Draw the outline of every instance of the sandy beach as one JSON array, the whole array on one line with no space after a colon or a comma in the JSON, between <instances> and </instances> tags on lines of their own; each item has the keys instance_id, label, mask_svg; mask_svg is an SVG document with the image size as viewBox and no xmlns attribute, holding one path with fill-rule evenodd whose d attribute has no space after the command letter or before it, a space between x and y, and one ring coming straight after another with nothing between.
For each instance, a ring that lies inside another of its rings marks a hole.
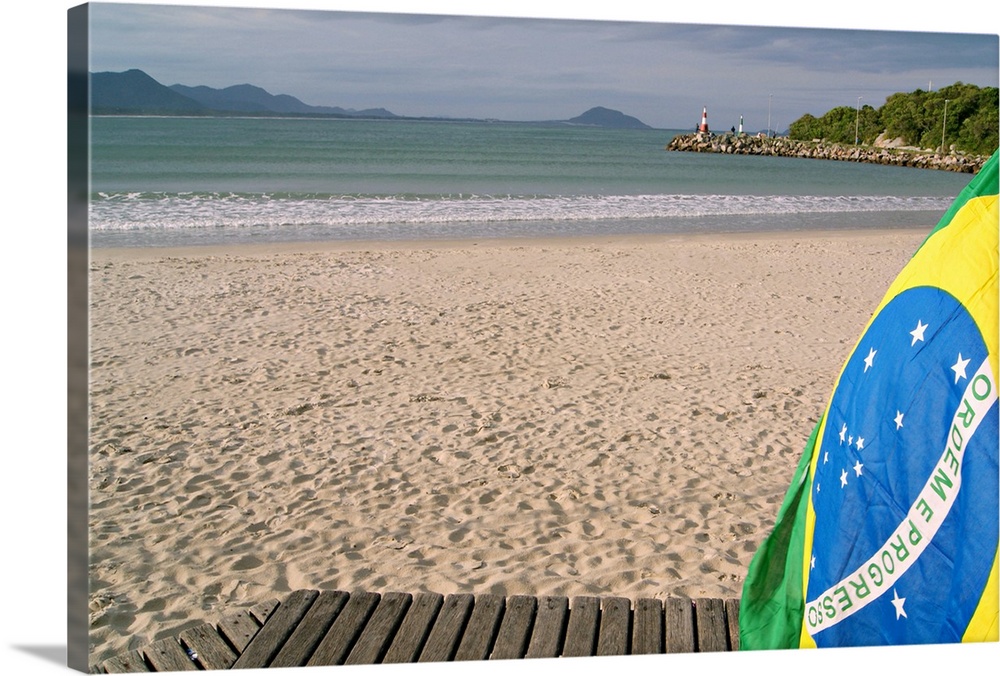
<instances>
[{"instance_id":1,"label":"sandy beach","mask_svg":"<svg viewBox=\"0 0 1000 676\"><path fill-rule=\"evenodd\" d=\"M93 662L299 588L454 593L738 597L749 561L771 527L793 470L843 363L890 283L928 233L924 230L369 244L328 243L161 250L95 249L91 254L90 623Z\"/></svg>"}]
</instances>

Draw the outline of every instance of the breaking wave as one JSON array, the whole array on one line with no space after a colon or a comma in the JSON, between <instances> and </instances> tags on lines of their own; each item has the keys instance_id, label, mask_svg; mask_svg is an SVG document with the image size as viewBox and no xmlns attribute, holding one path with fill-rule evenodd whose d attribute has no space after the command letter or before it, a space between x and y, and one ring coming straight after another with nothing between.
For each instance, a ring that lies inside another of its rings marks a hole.
<instances>
[{"instance_id":1,"label":"breaking wave","mask_svg":"<svg viewBox=\"0 0 1000 676\"><path fill-rule=\"evenodd\" d=\"M752 195L490 195L465 194L447 195L337 195L286 193L107 193L94 194L89 209L91 231L109 231L302 226L351 227L364 226L466 223L572 222L717 217L888 212L945 211L951 202L951 197Z\"/></svg>"}]
</instances>

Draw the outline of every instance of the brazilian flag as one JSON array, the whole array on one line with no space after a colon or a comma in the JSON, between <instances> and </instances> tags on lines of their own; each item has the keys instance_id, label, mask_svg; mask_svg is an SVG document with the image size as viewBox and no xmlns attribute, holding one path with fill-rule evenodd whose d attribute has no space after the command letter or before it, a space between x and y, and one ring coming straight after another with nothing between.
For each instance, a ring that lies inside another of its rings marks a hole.
<instances>
[{"instance_id":1,"label":"brazilian flag","mask_svg":"<svg viewBox=\"0 0 1000 676\"><path fill-rule=\"evenodd\" d=\"M998 641L998 397L998 156L996 152L958 197L895 280L874 313L838 377L829 403L808 441L778 515L776 525L751 562L741 596L740 649L958 643Z\"/></svg>"}]
</instances>

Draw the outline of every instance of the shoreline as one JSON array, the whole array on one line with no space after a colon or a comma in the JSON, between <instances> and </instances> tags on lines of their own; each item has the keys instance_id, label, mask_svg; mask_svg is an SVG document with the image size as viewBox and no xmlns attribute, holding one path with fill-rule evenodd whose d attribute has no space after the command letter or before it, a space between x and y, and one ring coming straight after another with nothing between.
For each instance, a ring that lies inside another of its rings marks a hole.
<instances>
[{"instance_id":1,"label":"shoreline","mask_svg":"<svg viewBox=\"0 0 1000 676\"><path fill-rule=\"evenodd\" d=\"M673 235L427 242L318 242L173 249L92 249L90 264L89 608L92 663L297 588L419 592L683 597L738 596L749 560L772 524L798 459L842 365L887 287L930 230Z\"/></svg>"},{"instance_id":2,"label":"shoreline","mask_svg":"<svg viewBox=\"0 0 1000 676\"><path fill-rule=\"evenodd\" d=\"M377 240L373 239L343 240L310 240L259 242L243 242L232 244L195 244L178 246L106 247L89 248L90 257L120 260L132 258L152 258L186 256L255 255L336 252L438 250L452 250L472 247L505 249L533 247L556 248L598 246L639 246L670 242L777 241L879 237L889 234L915 235L922 233L926 236L933 229L932 225L866 229L813 229L797 231L787 230L757 232L651 233L595 235L571 235L524 237Z\"/></svg>"}]
</instances>

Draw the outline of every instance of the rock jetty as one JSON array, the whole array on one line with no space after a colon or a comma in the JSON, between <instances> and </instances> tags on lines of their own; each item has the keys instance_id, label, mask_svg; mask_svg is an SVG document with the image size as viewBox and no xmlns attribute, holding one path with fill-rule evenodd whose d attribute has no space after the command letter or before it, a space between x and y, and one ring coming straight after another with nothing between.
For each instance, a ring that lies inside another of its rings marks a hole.
<instances>
[{"instance_id":1,"label":"rock jetty","mask_svg":"<svg viewBox=\"0 0 1000 676\"><path fill-rule=\"evenodd\" d=\"M964 173L977 173L989 158L985 156L963 154L955 151L944 153L908 148L863 145L855 146L816 141L801 141L780 137L740 135L730 133L718 134L701 132L674 136L665 149L671 151L680 151L789 157L846 161L942 170Z\"/></svg>"}]
</instances>

